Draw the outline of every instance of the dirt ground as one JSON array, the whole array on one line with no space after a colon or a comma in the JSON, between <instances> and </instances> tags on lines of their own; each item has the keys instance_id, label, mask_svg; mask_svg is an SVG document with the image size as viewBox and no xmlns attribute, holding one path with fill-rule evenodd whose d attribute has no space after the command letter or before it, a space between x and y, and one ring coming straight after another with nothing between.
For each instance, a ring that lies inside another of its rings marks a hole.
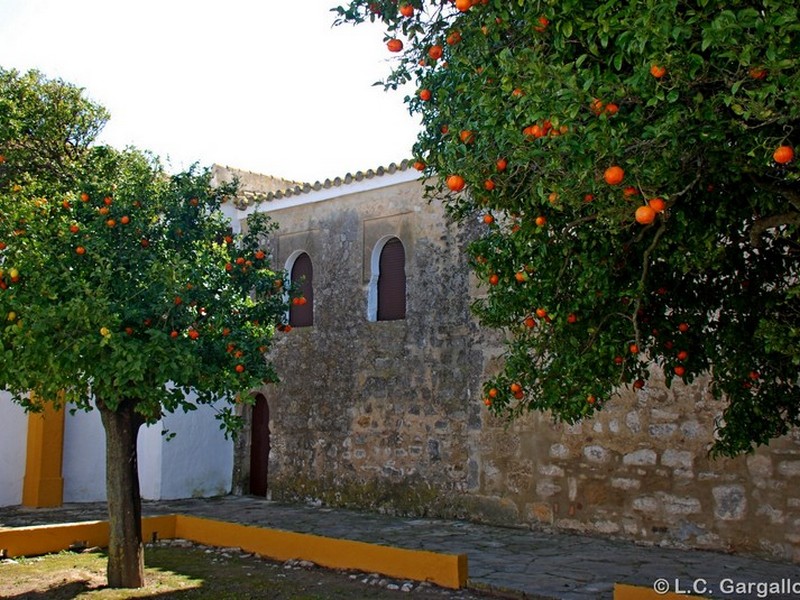
<instances>
[{"instance_id":1,"label":"dirt ground","mask_svg":"<svg viewBox=\"0 0 800 600\"><path fill-rule=\"evenodd\" d=\"M88 549L81 552L65 552L43 556L0 561L0 598L21 600L89 598L107 600L143 597L154 597L187 600L206 598L215 600L226 599L253 598L276 600L390 599L409 598L428 600L476 600L502 597L495 594L474 590L450 590L419 582L393 580L379 575L327 570L302 561L274 562L232 549L209 548L180 540L170 540L147 546L145 553L146 586L138 590L113 590L105 587L106 554L100 549Z\"/></svg>"}]
</instances>

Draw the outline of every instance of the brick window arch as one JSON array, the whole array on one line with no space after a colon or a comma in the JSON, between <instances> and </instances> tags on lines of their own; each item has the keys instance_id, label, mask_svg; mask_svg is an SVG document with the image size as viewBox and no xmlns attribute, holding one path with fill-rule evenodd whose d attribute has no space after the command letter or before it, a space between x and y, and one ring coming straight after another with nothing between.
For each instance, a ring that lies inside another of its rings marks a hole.
<instances>
[{"instance_id":1,"label":"brick window arch","mask_svg":"<svg viewBox=\"0 0 800 600\"><path fill-rule=\"evenodd\" d=\"M371 263L372 271L369 288L368 307L368 320L372 321L405 320L406 312L406 290L405 249L400 239L393 236L388 236L378 241L373 250Z\"/></svg>"},{"instance_id":2,"label":"brick window arch","mask_svg":"<svg viewBox=\"0 0 800 600\"><path fill-rule=\"evenodd\" d=\"M314 322L313 265L310 256L305 252L300 251L293 254L287 262L286 269L289 273L293 287L297 286L305 300L305 304L300 305L292 303L289 310L289 324L293 327L303 327L312 326Z\"/></svg>"}]
</instances>

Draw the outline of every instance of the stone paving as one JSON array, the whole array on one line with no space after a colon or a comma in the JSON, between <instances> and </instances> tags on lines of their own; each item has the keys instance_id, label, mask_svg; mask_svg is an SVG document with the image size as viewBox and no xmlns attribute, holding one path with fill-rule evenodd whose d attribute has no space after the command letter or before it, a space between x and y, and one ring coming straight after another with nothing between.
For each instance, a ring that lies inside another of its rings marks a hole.
<instances>
[{"instance_id":1,"label":"stone paving","mask_svg":"<svg viewBox=\"0 0 800 600\"><path fill-rule=\"evenodd\" d=\"M406 518L308 505L286 505L254 497L227 496L222 498L145 502L142 507L145 515L180 513L304 533L369 542L399 547L468 555L470 586L504 592L520 598L550 598L564 600L612 599L614 582L652 587L659 584L663 591L699 594L709 598L741 598L800 599L800 565L770 561L738 555L637 545L631 542L587 536L497 527L466 522L434 519ZM102 519L107 517L104 503L67 504L57 509L0 508L0 528Z\"/></svg>"}]
</instances>

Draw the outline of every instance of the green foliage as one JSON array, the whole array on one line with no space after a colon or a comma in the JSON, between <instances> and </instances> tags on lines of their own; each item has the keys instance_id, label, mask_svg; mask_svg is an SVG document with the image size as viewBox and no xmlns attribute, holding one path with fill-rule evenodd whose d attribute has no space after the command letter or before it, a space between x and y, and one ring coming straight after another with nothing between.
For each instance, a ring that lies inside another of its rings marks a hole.
<instances>
[{"instance_id":1,"label":"green foliage","mask_svg":"<svg viewBox=\"0 0 800 600\"><path fill-rule=\"evenodd\" d=\"M400 15L397 2L356 0L336 10L339 22L383 21L389 37L404 39L405 49L384 84L389 88L413 80L433 98L407 97L408 108L421 116L423 128L413 152L426 166L427 190L465 223L491 213L494 219L469 249L475 273L488 284L486 296L474 304L483 323L509 332L504 370L484 387L492 412L511 418L529 410L549 410L558 419L574 422L601 409L620 385L642 386L654 362L664 369L668 384L710 373L713 394L728 400L713 452L728 455L746 452L799 424L800 306L798 302L798 226L800 222L800 172L795 161L778 164L772 153L780 145L795 146L800 122L800 18L796 2L782 0L721 2L710 0L613 2L480 0L461 12L449 1L400 0L416 9L411 17ZM649 225L636 222L634 212L657 197L667 206ZM463 176L467 191L452 194L444 183L449 174ZM604 171L614 164L625 170L621 184L606 183ZM442 47L442 58L430 59L432 46Z\"/></svg>"},{"instance_id":2,"label":"green foliage","mask_svg":"<svg viewBox=\"0 0 800 600\"><path fill-rule=\"evenodd\" d=\"M0 266L0 386L29 408L36 408L27 395L31 390L38 399L55 399L63 391L65 401L87 409L93 398L113 410L125 400L133 400L144 421L153 422L166 412L194 410L197 404L230 400L219 413L223 427L232 431L239 424L232 406L238 395L277 377L263 356L287 309L281 275L274 272L260 247L273 227L264 216L251 217L246 235L233 235L219 208L236 191L233 186L211 187L209 171L196 168L170 176L154 157L133 149L122 151L90 144L104 122L105 112L84 99L80 91L60 81L46 81L37 75L0 71L2 117L10 124L0 142Z\"/></svg>"}]
</instances>

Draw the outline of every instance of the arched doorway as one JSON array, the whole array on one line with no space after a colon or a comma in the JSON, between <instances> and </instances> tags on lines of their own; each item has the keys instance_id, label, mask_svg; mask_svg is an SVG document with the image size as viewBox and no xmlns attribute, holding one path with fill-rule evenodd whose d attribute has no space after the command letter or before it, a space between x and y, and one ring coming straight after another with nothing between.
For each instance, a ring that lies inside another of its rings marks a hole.
<instances>
[{"instance_id":1,"label":"arched doorway","mask_svg":"<svg viewBox=\"0 0 800 600\"><path fill-rule=\"evenodd\" d=\"M266 496L267 490L268 463L270 448L269 409L267 401L263 394L258 393L255 397L255 403L252 410L251 433L250 464L249 486L250 494L260 496Z\"/></svg>"}]
</instances>

